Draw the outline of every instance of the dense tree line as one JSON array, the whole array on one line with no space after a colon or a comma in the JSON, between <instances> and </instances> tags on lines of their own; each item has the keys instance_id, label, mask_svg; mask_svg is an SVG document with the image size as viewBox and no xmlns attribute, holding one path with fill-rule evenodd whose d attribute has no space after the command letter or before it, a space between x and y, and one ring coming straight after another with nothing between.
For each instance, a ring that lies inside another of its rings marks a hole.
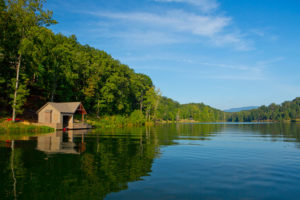
<instances>
[{"instance_id":1,"label":"dense tree line","mask_svg":"<svg viewBox=\"0 0 300 200\"><path fill-rule=\"evenodd\" d=\"M166 97L162 97L157 111L157 115L158 119L168 120L172 121L181 120L193 120L201 122L214 122L218 121L241 122L266 121L284 121L282 120L294 121L300 118L300 96L292 101L284 101L281 105L277 105L273 103L268 106L262 106L256 109L231 113L224 112L201 103L180 104L172 99Z\"/></svg>"},{"instance_id":2,"label":"dense tree line","mask_svg":"<svg viewBox=\"0 0 300 200\"><path fill-rule=\"evenodd\" d=\"M0 0L0 63L1 67L0 74L0 96L1 110L11 111L15 110L17 114L23 111L23 107L34 110L48 101L60 102L69 101L82 101L88 111L100 115L129 114L135 110L139 110L145 114L148 119L154 115L155 108L157 107L159 95L153 84L151 79L146 75L136 73L127 66L114 59L107 53L89 46L80 44L74 35L68 37L61 34L54 34L47 26L57 23L52 18L52 12L43 10L42 3L45 1L33 0L20 0L16 1L10 0L6 1Z\"/></svg>"},{"instance_id":3,"label":"dense tree line","mask_svg":"<svg viewBox=\"0 0 300 200\"><path fill-rule=\"evenodd\" d=\"M224 121L225 119L225 113L220 110L213 108L202 103L198 103L180 104L177 102L171 99L166 97L162 97L157 111L157 118L159 119L172 121L179 120L191 120L203 122L209 122Z\"/></svg>"},{"instance_id":4,"label":"dense tree line","mask_svg":"<svg viewBox=\"0 0 300 200\"><path fill-rule=\"evenodd\" d=\"M262 106L256 109L251 110L247 111L243 111L229 114L228 112L228 116L227 120L230 121L237 122L241 122L262 121L274 121L291 120L295 120L300 118L300 96L292 101L286 101L284 102L280 105L273 103L268 106Z\"/></svg>"}]
</instances>

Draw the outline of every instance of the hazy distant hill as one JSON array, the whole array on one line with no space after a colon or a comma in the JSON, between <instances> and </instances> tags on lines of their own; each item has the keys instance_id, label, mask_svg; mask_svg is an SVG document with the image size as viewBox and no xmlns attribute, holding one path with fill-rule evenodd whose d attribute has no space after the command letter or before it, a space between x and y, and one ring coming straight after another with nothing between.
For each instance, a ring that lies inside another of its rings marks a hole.
<instances>
[{"instance_id":1,"label":"hazy distant hill","mask_svg":"<svg viewBox=\"0 0 300 200\"><path fill-rule=\"evenodd\" d=\"M240 112L241 111L255 109L259 107L257 106L249 106L247 107L233 108L225 110L223 111L226 112Z\"/></svg>"}]
</instances>

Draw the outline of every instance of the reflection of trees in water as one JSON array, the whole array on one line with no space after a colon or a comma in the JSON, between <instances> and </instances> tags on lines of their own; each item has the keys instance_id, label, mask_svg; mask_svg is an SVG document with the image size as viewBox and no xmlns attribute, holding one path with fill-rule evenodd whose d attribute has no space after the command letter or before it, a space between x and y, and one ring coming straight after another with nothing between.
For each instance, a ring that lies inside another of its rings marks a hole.
<instances>
[{"instance_id":1,"label":"reflection of trees in water","mask_svg":"<svg viewBox=\"0 0 300 200\"><path fill-rule=\"evenodd\" d=\"M13 182L13 189L14 199L17 199L16 185L17 183L14 170L14 153L15 155L14 150L14 139L11 143L11 167Z\"/></svg>"},{"instance_id":2,"label":"reflection of trees in water","mask_svg":"<svg viewBox=\"0 0 300 200\"><path fill-rule=\"evenodd\" d=\"M116 192L127 188L127 183L133 181L141 180L141 177L148 175L151 171L152 162L155 156L155 146L151 144L144 144L147 143L144 135L130 137L126 136L122 137L106 137L102 138L97 135L96 138L89 138L87 149L89 153L85 153L81 158L81 169L84 173L86 177L83 183L86 186L83 193L91 195L90 197L97 197L101 196L104 197L107 193ZM88 184L92 182L92 185Z\"/></svg>"},{"instance_id":3,"label":"reflection of trees in water","mask_svg":"<svg viewBox=\"0 0 300 200\"><path fill-rule=\"evenodd\" d=\"M298 123L269 123L265 124L255 124L243 125L239 125L238 128L244 130L249 131L258 132L263 135L268 135L268 136L276 138L276 137L280 137L293 138L298 140L296 141L300 141L300 124Z\"/></svg>"},{"instance_id":4,"label":"reflection of trees in water","mask_svg":"<svg viewBox=\"0 0 300 200\"><path fill-rule=\"evenodd\" d=\"M160 145L172 145L177 144L176 141L177 139L188 140L208 140L216 134L222 131L225 126L224 124L185 124L181 123L175 124L167 124L159 125L152 127L151 126L147 127L124 128L122 129L110 129L104 130L102 134L106 135L111 138L114 137L123 137L131 135L144 141L150 143L148 142L154 143L155 146ZM141 132L144 133L143 138L138 138L142 136Z\"/></svg>"},{"instance_id":5,"label":"reflection of trees in water","mask_svg":"<svg viewBox=\"0 0 300 200\"><path fill-rule=\"evenodd\" d=\"M159 147L162 145L174 145L179 140L207 140L222 132L226 129L253 134L258 134L274 140L282 140L282 138L293 139L300 143L300 124L284 124L276 123L274 124L236 124L232 125L220 124L167 124L162 126L101 130L95 130L84 138L80 137L74 137L70 142L70 138L62 138L62 143L72 142L76 143L76 147L74 147L78 154L64 154L65 151L46 152L37 150L39 140L33 141L16 141L13 153L10 145L6 148L1 148L0 154L1 158L8 158L5 160L0 158L0 167L2 168L0 186L0 190L1 198L14 199L14 181L12 174L12 160L16 181L16 197L22 199L103 199L108 194L112 192L117 192L128 188L128 183L140 180L145 176L149 175L154 158L160 155ZM84 143L84 148L78 147ZM75 148L84 149L79 151Z\"/></svg>"},{"instance_id":6,"label":"reflection of trees in water","mask_svg":"<svg viewBox=\"0 0 300 200\"><path fill-rule=\"evenodd\" d=\"M135 134L118 136L102 134L93 134L85 138L86 146L86 151L81 154L61 154L51 153L51 154L36 150L37 140L34 145L29 141L29 146L23 145L22 148L16 148L14 154L8 151L8 148L1 148L1 157L0 168L7 168L1 175L1 179L6 181L0 183L0 196L9 199L14 197L13 190L13 184L11 168L10 155L14 155L14 171L16 175L17 183L17 197L21 199L103 199L108 193L120 191L127 188L128 182L140 180L144 176L149 175L154 157L158 154L158 148L154 141L154 137L142 130L138 130L133 133ZM8 159L3 161L5 157Z\"/></svg>"},{"instance_id":7,"label":"reflection of trees in water","mask_svg":"<svg viewBox=\"0 0 300 200\"><path fill-rule=\"evenodd\" d=\"M243 124L237 125L237 130L240 131L251 132L251 134L253 134L257 133L263 136L270 137L273 141L282 140L282 137L286 139L288 141L292 141L289 139L293 139L298 142L296 146L300 148L300 124L298 123L273 123L261 124L257 123L259 124Z\"/></svg>"},{"instance_id":8,"label":"reflection of trees in water","mask_svg":"<svg viewBox=\"0 0 300 200\"><path fill-rule=\"evenodd\" d=\"M216 134L222 130L224 125L220 124L166 124L168 125L156 126L158 127L153 127L154 131L157 135L159 142L160 145L169 145L176 144L176 140L180 139L181 140L208 140Z\"/></svg>"},{"instance_id":9,"label":"reflection of trees in water","mask_svg":"<svg viewBox=\"0 0 300 200\"><path fill-rule=\"evenodd\" d=\"M22 176L26 173L26 169L22 160L23 153L22 149L18 148L14 140L6 144L5 143L6 148L0 148L0 169L1 167L0 174L0 199L18 199L20 192L23 188L22 183L24 182L24 178Z\"/></svg>"}]
</instances>

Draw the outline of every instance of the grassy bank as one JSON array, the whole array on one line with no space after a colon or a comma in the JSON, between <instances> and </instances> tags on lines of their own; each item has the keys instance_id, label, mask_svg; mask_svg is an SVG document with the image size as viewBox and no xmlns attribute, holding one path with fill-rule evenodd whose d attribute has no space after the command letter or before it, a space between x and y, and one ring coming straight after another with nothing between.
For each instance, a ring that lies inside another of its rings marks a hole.
<instances>
[{"instance_id":1,"label":"grassy bank","mask_svg":"<svg viewBox=\"0 0 300 200\"><path fill-rule=\"evenodd\" d=\"M21 133L19 132L26 133L46 133L53 132L54 130L53 128L45 126L39 126L33 125L29 123L23 122L18 122L14 123L9 121L5 121L4 119L0 119L0 133L10 133L8 132L15 133Z\"/></svg>"}]
</instances>

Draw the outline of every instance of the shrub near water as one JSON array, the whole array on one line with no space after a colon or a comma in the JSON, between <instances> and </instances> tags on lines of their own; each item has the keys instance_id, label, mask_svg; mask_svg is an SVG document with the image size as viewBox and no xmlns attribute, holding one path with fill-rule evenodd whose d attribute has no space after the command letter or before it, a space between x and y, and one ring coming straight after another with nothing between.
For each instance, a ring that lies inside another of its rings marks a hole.
<instances>
[{"instance_id":1,"label":"shrub near water","mask_svg":"<svg viewBox=\"0 0 300 200\"><path fill-rule=\"evenodd\" d=\"M129 124L132 123L130 124L137 125L141 125L145 124L146 120L144 115L143 115L142 111L138 110L134 110L136 111L132 112L129 118Z\"/></svg>"},{"instance_id":2,"label":"shrub near water","mask_svg":"<svg viewBox=\"0 0 300 200\"><path fill-rule=\"evenodd\" d=\"M118 127L135 126L144 125L146 121L145 118L144 114L139 110L134 110L130 115L130 116L115 115L113 116L106 116L99 118L89 116L91 117L89 117L87 122L91 124L93 126L97 128L104 127Z\"/></svg>"}]
</instances>

